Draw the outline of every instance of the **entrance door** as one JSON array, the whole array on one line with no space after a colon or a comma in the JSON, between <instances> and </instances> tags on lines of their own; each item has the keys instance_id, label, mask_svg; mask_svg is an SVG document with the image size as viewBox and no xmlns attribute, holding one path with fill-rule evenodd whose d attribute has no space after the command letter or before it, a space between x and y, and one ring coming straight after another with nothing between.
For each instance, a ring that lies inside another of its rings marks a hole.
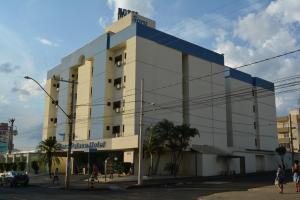
<instances>
[{"instance_id":1,"label":"entrance door","mask_svg":"<svg viewBox=\"0 0 300 200\"><path fill-rule=\"evenodd\" d=\"M264 156L262 155L256 155L256 170L257 172L261 172L265 170L264 167Z\"/></svg>"},{"instance_id":2,"label":"entrance door","mask_svg":"<svg viewBox=\"0 0 300 200\"><path fill-rule=\"evenodd\" d=\"M240 174L245 174L246 173L245 164L245 157L240 157Z\"/></svg>"}]
</instances>

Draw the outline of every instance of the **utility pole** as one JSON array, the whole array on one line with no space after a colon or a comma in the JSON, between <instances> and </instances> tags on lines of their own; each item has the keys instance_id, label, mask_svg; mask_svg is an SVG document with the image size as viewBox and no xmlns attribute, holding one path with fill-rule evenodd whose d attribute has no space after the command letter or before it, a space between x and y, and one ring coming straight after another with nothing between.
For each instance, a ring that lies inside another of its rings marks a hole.
<instances>
[{"instance_id":1,"label":"utility pole","mask_svg":"<svg viewBox=\"0 0 300 200\"><path fill-rule=\"evenodd\" d=\"M140 96L141 100L140 109L140 115L139 128L140 126L139 135L139 140L138 149L139 153L138 155L139 159L138 168L138 185L142 185L143 183L143 148L143 124L144 106L144 99L143 95L144 89L144 79L141 80Z\"/></svg>"},{"instance_id":2,"label":"utility pole","mask_svg":"<svg viewBox=\"0 0 300 200\"><path fill-rule=\"evenodd\" d=\"M69 134L68 141L67 160L66 167L65 184L65 188L68 189L70 184L71 165L71 155L72 143L72 139L73 133L72 135L73 129L73 112L74 96L74 92L75 84L79 83L73 80L71 81L69 80L57 79L56 80L54 76L54 80L62 82L70 83L72 84L71 95L71 101L70 114L67 114L61 106L57 103L56 104L58 107L64 114L68 119L69 123ZM56 100L42 87L40 83L31 77L27 76L26 76L23 78L34 81L47 95L53 102L56 102Z\"/></svg>"},{"instance_id":3,"label":"utility pole","mask_svg":"<svg viewBox=\"0 0 300 200\"><path fill-rule=\"evenodd\" d=\"M294 162L294 150L293 135L293 130L291 118L291 114L289 114L289 125L290 139L291 150L292 156L292 165Z\"/></svg>"},{"instance_id":4,"label":"utility pole","mask_svg":"<svg viewBox=\"0 0 300 200\"><path fill-rule=\"evenodd\" d=\"M73 118L74 120L73 114L74 94L75 82L73 79L71 82L72 86L71 87L71 102L70 106L69 123L69 127L68 144L67 157L67 161L65 177L65 188L68 189L69 189L70 184L71 168L71 152L72 148L73 132Z\"/></svg>"},{"instance_id":5,"label":"utility pole","mask_svg":"<svg viewBox=\"0 0 300 200\"><path fill-rule=\"evenodd\" d=\"M13 118L9 120L10 125L9 129L8 140L8 151L10 155L13 150L13 133L14 135L13 130L15 119Z\"/></svg>"}]
</instances>

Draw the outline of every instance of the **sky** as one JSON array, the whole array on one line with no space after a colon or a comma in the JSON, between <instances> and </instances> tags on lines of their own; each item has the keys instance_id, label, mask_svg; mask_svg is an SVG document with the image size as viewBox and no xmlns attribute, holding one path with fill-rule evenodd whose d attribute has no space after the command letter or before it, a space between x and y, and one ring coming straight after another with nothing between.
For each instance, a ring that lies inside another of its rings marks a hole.
<instances>
[{"instance_id":1,"label":"sky","mask_svg":"<svg viewBox=\"0 0 300 200\"><path fill-rule=\"evenodd\" d=\"M1 0L0 13L0 122L7 122L9 118L16 117L16 124L19 134L15 138L15 145L17 149L28 150L34 148L41 141L44 110L44 95L34 83L23 78L26 74L33 77L41 83L45 83L47 71L60 63L61 58L87 43L103 33L105 27L113 22L116 18L117 8L121 7L137 11L142 15L156 20L157 29L225 55L225 65L232 67L238 66L300 48L300 22L300 0L212 0L208 1L198 0L78 0ZM243 68L242 70L253 75L272 81L300 73L300 52L277 59ZM277 116L286 115L288 110L299 106L300 91L276 95Z\"/></svg>"}]
</instances>

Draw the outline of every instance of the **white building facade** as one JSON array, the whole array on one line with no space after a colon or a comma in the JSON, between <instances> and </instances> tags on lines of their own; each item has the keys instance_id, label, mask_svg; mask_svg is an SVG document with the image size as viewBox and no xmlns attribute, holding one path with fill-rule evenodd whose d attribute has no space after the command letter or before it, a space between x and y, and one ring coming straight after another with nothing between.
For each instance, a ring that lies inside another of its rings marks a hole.
<instances>
[{"instance_id":1,"label":"white building facade","mask_svg":"<svg viewBox=\"0 0 300 200\"><path fill-rule=\"evenodd\" d=\"M73 126L73 151L82 151L87 148L94 148L100 151L124 151L124 161L137 164L141 80L144 79L144 129L164 119L168 119L176 124L186 123L199 130L200 135L191 140L190 145L185 154L179 174L185 175L208 176L231 172L236 173L248 173L275 169L278 163L274 151L278 145L276 132L276 114L274 90L274 84L264 80L225 66L223 55L214 52L155 29L155 21L140 16L136 13L129 13L107 28L104 34L62 59L61 63L49 71L47 77L46 89L57 102L52 101L46 96L43 139L54 136L64 145L68 137L68 118L54 105L58 103L68 114L71 109L71 85L57 80L62 79L76 81L73 109L75 118ZM163 155L159 174L164 174L164 164L168 162L168 155Z\"/></svg>"}]
</instances>

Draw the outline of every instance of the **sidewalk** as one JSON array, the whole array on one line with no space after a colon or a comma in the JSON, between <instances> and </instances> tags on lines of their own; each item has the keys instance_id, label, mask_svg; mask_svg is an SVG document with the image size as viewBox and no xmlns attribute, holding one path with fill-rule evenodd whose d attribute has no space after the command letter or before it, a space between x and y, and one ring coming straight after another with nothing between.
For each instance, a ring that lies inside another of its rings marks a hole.
<instances>
[{"instance_id":1,"label":"sidewalk","mask_svg":"<svg viewBox=\"0 0 300 200\"><path fill-rule=\"evenodd\" d=\"M202 200L221 200L219 199L226 200L235 200L246 199L267 200L287 200L294 199L292 200L300 199L300 192L296 193L294 183L290 182L284 185L284 192L283 194L279 194L274 185L255 188L250 189L247 191L237 191L227 192L217 193L207 196L200 198Z\"/></svg>"}]
</instances>

